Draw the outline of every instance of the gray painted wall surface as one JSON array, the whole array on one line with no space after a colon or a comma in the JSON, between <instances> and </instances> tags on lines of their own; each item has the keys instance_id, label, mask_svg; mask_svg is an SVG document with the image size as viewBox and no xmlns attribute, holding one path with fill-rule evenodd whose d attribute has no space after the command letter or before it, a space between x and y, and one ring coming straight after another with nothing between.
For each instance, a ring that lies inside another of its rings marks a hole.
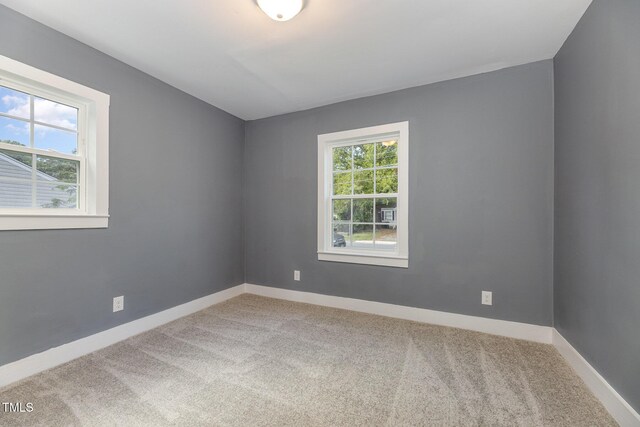
<instances>
[{"instance_id":1,"label":"gray painted wall surface","mask_svg":"<svg viewBox=\"0 0 640 427\"><path fill-rule=\"evenodd\" d=\"M555 59L556 136L555 259L555 288L554 292L555 326L636 410L640 409L640 2L636 0L595 0Z\"/></svg>"},{"instance_id":2,"label":"gray painted wall surface","mask_svg":"<svg viewBox=\"0 0 640 427\"><path fill-rule=\"evenodd\" d=\"M551 60L461 79L342 103L307 111L247 123L245 145L245 269L247 282L285 288L545 325L552 324L553 119L553 72ZM408 269L321 262L316 256L317 134L394 122L410 120L410 265ZM481 289L494 291L494 307L480 305ZM301 269L302 282L293 282L293 269Z\"/></svg>"},{"instance_id":3,"label":"gray painted wall surface","mask_svg":"<svg viewBox=\"0 0 640 427\"><path fill-rule=\"evenodd\" d=\"M0 232L0 365L162 310L243 282L242 193L243 121L200 101L78 42L0 6L0 54L111 94L110 123L110 227L105 230L65 230ZM125 312L111 313L112 297L125 294Z\"/></svg>"}]
</instances>

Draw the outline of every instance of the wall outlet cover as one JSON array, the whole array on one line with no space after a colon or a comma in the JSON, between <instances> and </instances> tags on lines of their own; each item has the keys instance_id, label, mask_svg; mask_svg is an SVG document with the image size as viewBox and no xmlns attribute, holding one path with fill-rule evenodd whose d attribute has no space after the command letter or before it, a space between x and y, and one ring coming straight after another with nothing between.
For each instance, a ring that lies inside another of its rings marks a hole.
<instances>
[{"instance_id":1,"label":"wall outlet cover","mask_svg":"<svg viewBox=\"0 0 640 427\"><path fill-rule=\"evenodd\" d=\"M296 281L300 281L300 271L298 270L294 270L294 280Z\"/></svg>"},{"instance_id":2,"label":"wall outlet cover","mask_svg":"<svg viewBox=\"0 0 640 427\"><path fill-rule=\"evenodd\" d=\"M124 308L124 296L121 296L113 298L113 312L115 312L122 311Z\"/></svg>"},{"instance_id":3,"label":"wall outlet cover","mask_svg":"<svg viewBox=\"0 0 640 427\"><path fill-rule=\"evenodd\" d=\"M482 304L485 305L492 305L492 292L488 291L482 291Z\"/></svg>"}]
</instances>

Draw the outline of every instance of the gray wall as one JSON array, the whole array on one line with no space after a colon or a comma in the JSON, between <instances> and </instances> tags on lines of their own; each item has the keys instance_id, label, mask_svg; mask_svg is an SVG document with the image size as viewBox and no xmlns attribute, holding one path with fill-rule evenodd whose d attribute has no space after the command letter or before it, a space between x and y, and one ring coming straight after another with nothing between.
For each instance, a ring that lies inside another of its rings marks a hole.
<instances>
[{"instance_id":1,"label":"gray wall","mask_svg":"<svg viewBox=\"0 0 640 427\"><path fill-rule=\"evenodd\" d=\"M0 365L46 349L188 301L243 282L242 213L242 167L244 122L78 42L0 6L0 54L111 94L110 147L110 227L105 230L67 230L0 232ZM125 312L111 313L112 297L125 295Z\"/></svg>"},{"instance_id":2,"label":"gray wall","mask_svg":"<svg viewBox=\"0 0 640 427\"><path fill-rule=\"evenodd\" d=\"M556 136L555 261L555 326L636 410L640 408L640 0L595 0L555 59Z\"/></svg>"},{"instance_id":3,"label":"gray wall","mask_svg":"<svg viewBox=\"0 0 640 427\"><path fill-rule=\"evenodd\" d=\"M544 325L552 324L553 119L553 79L551 60L461 79L342 103L307 111L247 123L245 145L245 270L247 282L273 286ZM319 262L316 254L317 134L400 121L410 121L410 265L408 269ZM480 305L481 289L494 291L494 307ZM302 282L293 282L293 269L301 269Z\"/></svg>"}]
</instances>

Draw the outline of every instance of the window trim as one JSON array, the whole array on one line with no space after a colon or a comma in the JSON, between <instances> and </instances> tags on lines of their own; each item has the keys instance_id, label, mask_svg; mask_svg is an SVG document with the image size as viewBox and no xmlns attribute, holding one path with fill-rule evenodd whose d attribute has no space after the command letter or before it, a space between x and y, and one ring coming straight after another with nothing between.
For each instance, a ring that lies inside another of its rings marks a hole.
<instances>
[{"instance_id":1,"label":"window trim","mask_svg":"<svg viewBox=\"0 0 640 427\"><path fill-rule=\"evenodd\" d=\"M318 135L318 206L317 245L318 260L327 261L408 268L408 181L409 121L401 122L344 131ZM330 247L329 231L331 227L330 221L331 217L331 185L327 177L331 177L333 173L331 169L332 163L331 148L342 145L352 145L359 142L371 140L379 140L382 136L398 134L398 185L396 218L397 226L397 254L386 254L382 252L347 250L337 250Z\"/></svg>"},{"instance_id":2,"label":"window trim","mask_svg":"<svg viewBox=\"0 0 640 427\"><path fill-rule=\"evenodd\" d=\"M83 194L79 194L79 205L77 209L15 208L0 208L0 230L61 229L84 228L108 228L109 180L109 112L110 96L104 93L0 55L0 85L28 92L33 95L61 101L79 109L78 127L79 147L84 151L81 163L84 169L80 174L79 188ZM46 151L29 148L28 151L33 151L46 156ZM14 149L14 147L1 144L3 148Z\"/></svg>"}]
</instances>

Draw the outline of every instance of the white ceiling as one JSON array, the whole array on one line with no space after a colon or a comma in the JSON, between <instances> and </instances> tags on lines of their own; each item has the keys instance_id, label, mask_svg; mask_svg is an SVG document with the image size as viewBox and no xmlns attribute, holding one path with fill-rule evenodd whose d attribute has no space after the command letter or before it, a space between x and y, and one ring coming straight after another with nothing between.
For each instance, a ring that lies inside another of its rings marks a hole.
<instances>
[{"instance_id":1,"label":"white ceiling","mask_svg":"<svg viewBox=\"0 0 640 427\"><path fill-rule=\"evenodd\" d=\"M485 72L554 57L592 0L306 0L306 7L299 16L288 22L273 22L258 9L253 0L1 0L5 5L106 53L207 102L244 119L256 119L419 85Z\"/></svg>"}]
</instances>

